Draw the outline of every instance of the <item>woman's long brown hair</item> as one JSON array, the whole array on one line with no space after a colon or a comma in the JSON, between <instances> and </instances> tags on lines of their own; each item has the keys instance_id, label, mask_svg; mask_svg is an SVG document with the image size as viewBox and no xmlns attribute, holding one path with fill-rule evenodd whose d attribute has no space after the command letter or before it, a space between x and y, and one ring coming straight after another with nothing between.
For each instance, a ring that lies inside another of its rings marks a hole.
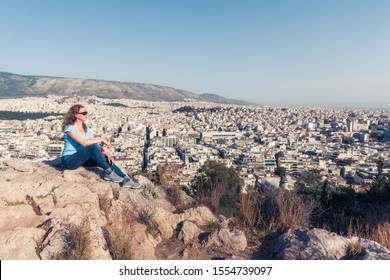
<instances>
[{"instance_id":1,"label":"woman's long brown hair","mask_svg":"<svg viewBox=\"0 0 390 280\"><path fill-rule=\"evenodd\" d=\"M62 126L62 128L63 132L65 128L67 125L74 125L74 124L76 120L76 114L80 112L78 111L82 108L86 108L85 107L79 104L75 104L77 105L74 105L70 108L65 116L64 115ZM87 131L87 127L84 122L82 125L85 132Z\"/></svg>"}]
</instances>

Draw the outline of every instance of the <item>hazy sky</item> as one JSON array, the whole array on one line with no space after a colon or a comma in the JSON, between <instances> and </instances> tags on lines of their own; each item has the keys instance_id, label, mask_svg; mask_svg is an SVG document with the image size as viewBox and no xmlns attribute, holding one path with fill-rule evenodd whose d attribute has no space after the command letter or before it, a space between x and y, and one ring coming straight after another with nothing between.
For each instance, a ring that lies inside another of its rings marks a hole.
<instances>
[{"instance_id":1,"label":"hazy sky","mask_svg":"<svg viewBox=\"0 0 390 280\"><path fill-rule=\"evenodd\" d=\"M214 93L226 97L251 101L266 105L308 105L331 106L390 107L390 1L386 0L291 0L287 1L271 0L134 0L122 1L24 0L0 0L0 71L29 75L45 75L146 83L170 86L198 93Z\"/></svg>"}]
</instances>

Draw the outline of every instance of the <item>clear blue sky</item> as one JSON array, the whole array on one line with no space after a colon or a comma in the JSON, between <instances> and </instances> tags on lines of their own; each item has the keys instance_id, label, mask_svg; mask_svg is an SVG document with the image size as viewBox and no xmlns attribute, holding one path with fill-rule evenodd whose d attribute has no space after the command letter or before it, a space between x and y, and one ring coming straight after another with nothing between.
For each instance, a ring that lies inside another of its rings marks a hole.
<instances>
[{"instance_id":1,"label":"clear blue sky","mask_svg":"<svg viewBox=\"0 0 390 280\"><path fill-rule=\"evenodd\" d=\"M0 0L0 71L29 75L45 75L146 83L170 86L198 93L214 93L229 98L236 98L268 105L296 105L390 107L390 0L292 0L288 1L270 0L163 0L93 1L53 0L42 1Z\"/></svg>"}]
</instances>

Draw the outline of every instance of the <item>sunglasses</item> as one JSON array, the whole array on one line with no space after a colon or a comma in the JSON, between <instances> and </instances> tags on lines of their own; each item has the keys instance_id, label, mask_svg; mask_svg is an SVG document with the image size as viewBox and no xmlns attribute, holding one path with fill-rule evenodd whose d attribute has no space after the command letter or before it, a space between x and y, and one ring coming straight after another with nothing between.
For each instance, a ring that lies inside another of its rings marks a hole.
<instances>
[{"instance_id":1,"label":"sunglasses","mask_svg":"<svg viewBox=\"0 0 390 280\"><path fill-rule=\"evenodd\" d=\"M84 116L88 114L88 112L87 111L78 113L79 114L85 115Z\"/></svg>"}]
</instances>

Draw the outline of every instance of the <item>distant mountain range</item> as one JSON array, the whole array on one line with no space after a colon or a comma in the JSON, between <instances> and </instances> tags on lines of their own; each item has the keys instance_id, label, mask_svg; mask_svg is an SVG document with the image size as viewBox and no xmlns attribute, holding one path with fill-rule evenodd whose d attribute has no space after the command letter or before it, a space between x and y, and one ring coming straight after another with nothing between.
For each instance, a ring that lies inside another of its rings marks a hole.
<instances>
[{"instance_id":1,"label":"distant mountain range","mask_svg":"<svg viewBox=\"0 0 390 280\"><path fill-rule=\"evenodd\" d=\"M212 102L219 103L224 103L242 105L258 105L258 104L236 99L228 99L223 97L219 95L208 93L198 95L201 96L203 98L205 98L210 101Z\"/></svg>"},{"instance_id":2,"label":"distant mountain range","mask_svg":"<svg viewBox=\"0 0 390 280\"><path fill-rule=\"evenodd\" d=\"M54 95L71 96L75 95L84 96L91 96L93 95L104 98L123 98L150 101L182 101L190 99L195 100L227 104L252 105L253 103L232 99L228 99L218 95L206 93L200 95L187 91L170 87L148 84L87 79L40 76L31 76L21 75L4 72L0 72L0 98L13 98L31 96L39 96Z\"/></svg>"}]
</instances>

